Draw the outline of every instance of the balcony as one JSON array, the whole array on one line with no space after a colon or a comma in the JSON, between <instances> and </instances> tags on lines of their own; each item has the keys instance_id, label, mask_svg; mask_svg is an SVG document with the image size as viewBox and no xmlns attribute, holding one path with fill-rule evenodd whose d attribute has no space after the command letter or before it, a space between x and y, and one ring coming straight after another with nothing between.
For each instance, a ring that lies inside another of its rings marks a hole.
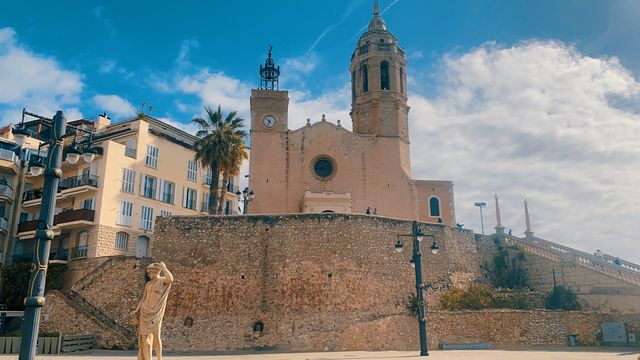
<instances>
[{"instance_id":1,"label":"balcony","mask_svg":"<svg viewBox=\"0 0 640 360\"><path fill-rule=\"evenodd\" d=\"M70 257L70 259L86 258L88 253L88 245L80 245L82 246L72 247Z\"/></svg>"},{"instance_id":2,"label":"balcony","mask_svg":"<svg viewBox=\"0 0 640 360\"><path fill-rule=\"evenodd\" d=\"M0 148L0 165L4 168L10 168L15 174L19 174L19 169L15 162L17 158L16 154L11 150L4 148Z\"/></svg>"},{"instance_id":3,"label":"balcony","mask_svg":"<svg viewBox=\"0 0 640 360\"><path fill-rule=\"evenodd\" d=\"M13 201L13 196L14 192L11 186L4 184L0 184L0 200L9 201Z\"/></svg>"},{"instance_id":4,"label":"balcony","mask_svg":"<svg viewBox=\"0 0 640 360\"><path fill-rule=\"evenodd\" d=\"M0 232L2 232L6 234L8 231L8 220L4 217L0 217Z\"/></svg>"},{"instance_id":5,"label":"balcony","mask_svg":"<svg viewBox=\"0 0 640 360\"><path fill-rule=\"evenodd\" d=\"M125 156L135 159L136 159L136 149L134 148L125 147Z\"/></svg>"},{"instance_id":6,"label":"balcony","mask_svg":"<svg viewBox=\"0 0 640 360\"><path fill-rule=\"evenodd\" d=\"M59 182L57 200L63 199L67 197L93 190L96 190L98 186L98 176L94 175L83 175L79 176L71 177L63 179ZM23 206L27 207L37 205L40 203L43 193L42 189L40 188L23 192Z\"/></svg>"},{"instance_id":7,"label":"balcony","mask_svg":"<svg viewBox=\"0 0 640 360\"><path fill-rule=\"evenodd\" d=\"M61 228L73 228L88 225L92 225L94 220L95 211L88 209L78 209L73 211L64 212L54 216L54 226ZM18 228L18 234L35 231L37 228L37 224L39 220L32 220L19 223Z\"/></svg>"}]
</instances>

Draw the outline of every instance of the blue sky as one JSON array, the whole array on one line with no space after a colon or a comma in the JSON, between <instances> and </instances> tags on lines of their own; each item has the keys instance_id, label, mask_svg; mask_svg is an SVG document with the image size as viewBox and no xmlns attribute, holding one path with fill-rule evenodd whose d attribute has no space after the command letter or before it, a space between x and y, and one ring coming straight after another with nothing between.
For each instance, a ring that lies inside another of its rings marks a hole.
<instances>
[{"instance_id":1,"label":"blue sky","mask_svg":"<svg viewBox=\"0 0 640 360\"><path fill-rule=\"evenodd\" d=\"M573 0L553 1L542 0L464 1L380 0L383 18L409 56L408 81L411 111L412 164L415 178L454 180L457 217L465 226L480 231L479 216L472 203L477 200L489 201L499 192L505 225L517 234L523 232L522 199L528 197L535 234L591 252L598 248L640 262L639 252L640 174L640 82L640 4L636 1ZM236 110L248 118L249 90L258 84L257 66L264 61L267 47L273 44L276 61L283 69L281 88L291 91L290 127L302 126L308 116L317 121L324 112L331 121L339 119L349 128L348 66L355 43L371 17L373 0L277 1L165 1L143 2L39 1L5 2L0 13L0 123L16 122L22 107L46 114L62 108L71 117L91 118L105 111L115 120L125 119L144 103L153 107L144 111L189 130L188 122L208 104ZM487 207L485 228L493 227L493 206Z\"/></svg>"}]
</instances>

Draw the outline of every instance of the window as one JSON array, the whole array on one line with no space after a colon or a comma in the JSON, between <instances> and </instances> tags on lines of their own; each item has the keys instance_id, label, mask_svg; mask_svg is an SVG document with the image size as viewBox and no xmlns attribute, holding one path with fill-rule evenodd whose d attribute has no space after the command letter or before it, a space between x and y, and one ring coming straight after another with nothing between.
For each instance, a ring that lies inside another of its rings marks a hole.
<instances>
[{"instance_id":1,"label":"window","mask_svg":"<svg viewBox=\"0 0 640 360\"><path fill-rule=\"evenodd\" d=\"M385 60L380 63L380 72L381 86L381 90L388 90L390 89L389 80L389 65L388 61Z\"/></svg>"},{"instance_id":2,"label":"window","mask_svg":"<svg viewBox=\"0 0 640 360\"><path fill-rule=\"evenodd\" d=\"M197 198L197 190L186 187L184 187L183 198L183 207L189 209L196 210Z\"/></svg>"},{"instance_id":3,"label":"window","mask_svg":"<svg viewBox=\"0 0 640 360\"><path fill-rule=\"evenodd\" d=\"M133 203L125 200L121 200L120 203L119 215L118 220L118 224L121 225L131 226L132 225Z\"/></svg>"},{"instance_id":4,"label":"window","mask_svg":"<svg viewBox=\"0 0 640 360\"><path fill-rule=\"evenodd\" d=\"M121 191L132 193L134 192L135 180L136 173L135 171L131 169L123 168Z\"/></svg>"},{"instance_id":5,"label":"window","mask_svg":"<svg viewBox=\"0 0 640 360\"><path fill-rule=\"evenodd\" d=\"M366 64L362 64L361 66L361 70L362 82L363 92L367 92L368 90L368 68Z\"/></svg>"},{"instance_id":6,"label":"window","mask_svg":"<svg viewBox=\"0 0 640 360\"><path fill-rule=\"evenodd\" d=\"M192 181L197 182L198 172L198 166L197 162L193 160L189 160L188 163L187 176L188 180Z\"/></svg>"},{"instance_id":7,"label":"window","mask_svg":"<svg viewBox=\"0 0 640 360\"><path fill-rule=\"evenodd\" d=\"M174 204L175 194L175 184L171 182L162 180L161 183L161 191L160 200L166 203Z\"/></svg>"},{"instance_id":8,"label":"window","mask_svg":"<svg viewBox=\"0 0 640 360\"><path fill-rule=\"evenodd\" d=\"M172 215L171 211L165 210L160 210L160 216L164 217L168 217Z\"/></svg>"},{"instance_id":9,"label":"window","mask_svg":"<svg viewBox=\"0 0 640 360\"><path fill-rule=\"evenodd\" d=\"M315 160L313 167L314 174L318 177L322 179L328 179L334 174L335 170L334 162L329 158L325 156L321 156Z\"/></svg>"},{"instance_id":10,"label":"window","mask_svg":"<svg viewBox=\"0 0 640 360\"><path fill-rule=\"evenodd\" d=\"M153 226L153 208L142 205L141 207L140 228L147 230L152 230Z\"/></svg>"},{"instance_id":11,"label":"window","mask_svg":"<svg viewBox=\"0 0 640 360\"><path fill-rule=\"evenodd\" d=\"M399 71L399 83L400 93L403 94L404 94L404 76L402 68L400 68Z\"/></svg>"},{"instance_id":12,"label":"window","mask_svg":"<svg viewBox=\"0 0 640 360\"><path fill-rule=\"evenodd\" d=\"M85 230L78 234L78 246L74 249L73 254L72 254L74 258L80 258L87 257L88 250L88 246L89 232Z\"/></svg>"},{"instance_id":13,"label":"window","mask_svg":"<svg viewBox=\"0 0 640 360\"><path fill-rule=\"evenodd\" d=\"M93 210L94 208L94 199L92 198L90 199L85 199L83 202L83 209Z\"/></svg>"},{"instance_id":14,"label":"window","mask_svg":"<svg viewBox=\"0 0 640 360\"><path fill-rule=\"evenodd\" d=\"M429 199L429 213L431 217L439 217L441 216L440 207L440 202L438 198L434 196Z\"/></svg>"},{"instance_id":15,"label":"window","mask_svg":"<svg viewBox=\"0 0 640 360\"><path fill-rule=\"evenodd\" d=\"M147 151L145 161L145 165L146 165L153 168L157 168L158 164L158 148L155 146L151 145L147 145Z\"/></svg>"},{"instance_id":16,"label":"window","mask_svg":"<svg viewBox=\"0 0 640 360\"><path fill-rule=\"evenodd\" d=\"M355 100L356 94L356 72L354 71L352 71L351 76L351 87L352 97L352 101Z\"/></svg>"},{"instance_id":17,"label":"window","mask_svg":"<svg viewBox=\"0 0 640 360\"><path fill-rule=\"evenodd\" d=\"M205 178L205 184L207 185L211 185L212 180L213 176L213 173L211 168L209 167L208 166L207 171Z\"/></svg>"},{"instance_id":18,"label":"window","mask_svg":"<svg viewBox=\"0 0 640 360\"><path fill-rule=\"evenodd\" d=\"M209 197L210 193L208 192L204 192L203 195L203 200L202 211L204 212L208 212L209 204Z\"/></svg>"},{"instance_id":19,"label":"window","mask_svg":"<svg viewBox=\"0 0 640 360\"><path fill-rule=\"evenodd\" d=\"M142 177L141 187L141 191L140 195L145 197L148 198L155 198L156 186L156 179L155 177L144 174Z\"/></svg>"},{"instance_id":20,"label":"window","mask_svg":"<svg viewBox=\"0 0 640 360\"><path fill-rule=\"evenodd\" d=\"M136 147L135 140L131 139L125 142L125 156L136 159L136 150L135 145Z\"/></svg>"},{"instance_id":21,"label":"window","mask_svg":"<svg viewBox=\"0 0 640 360\"><path fill-rule=\"evenodd\" d=\"M116 235L116 239L115 246L117 249L121 249L126 250L128 247L129 234L125 232L117 232Z\"/></svg>"}]
</instances>

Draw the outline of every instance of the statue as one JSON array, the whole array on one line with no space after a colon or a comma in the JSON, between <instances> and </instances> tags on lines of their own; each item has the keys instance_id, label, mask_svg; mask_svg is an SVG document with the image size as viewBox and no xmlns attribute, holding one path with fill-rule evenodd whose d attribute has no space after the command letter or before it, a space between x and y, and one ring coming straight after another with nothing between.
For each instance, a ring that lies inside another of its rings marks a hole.
<instances>
[{"instance_id":1,"label":"statue","mask_svg":"<svg viewBox=\"0 0 640 360\"><path fill-rule=\"evenodd\" d=\"M146 271L150 279L146 284L143 296L136 309L131 313L133 321L139 325L138 342L138 360L151 360L153 348L155 351L157 360L162 360L162 344L160 335L162 322L164 314L169 291L174 278L167 268L163 261L159 263L153 263L146 267ZM135 316L139 312L139 317ZM162 272L163 276L159 276Z\"/></svg>"}]
</instances>

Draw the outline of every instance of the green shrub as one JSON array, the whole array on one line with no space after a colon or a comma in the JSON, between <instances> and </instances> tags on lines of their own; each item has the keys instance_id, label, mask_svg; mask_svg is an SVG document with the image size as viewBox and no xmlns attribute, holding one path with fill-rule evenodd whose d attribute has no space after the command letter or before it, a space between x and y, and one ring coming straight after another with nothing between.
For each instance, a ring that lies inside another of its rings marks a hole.
<instances>
[{"instance_id":1,"label":"green shrub","mask_svg":"<svg viewBox=\"0 0 640 360\"><path fill-rule=\"evenodd\" d=\"M440 299L441 304L445 309L452 310L477 310L489 307L492 301L491 291L492 291L491 287L484 285L475 285L471 285L465 290L455 287L453 287L443 293Z\"/></svg>"},{"instance_id":2,"label":"green shrub","mask_svg":"<svg viewBox=\"0 0 640 360\"><path fill-rule=\"evenodd\" d=\"M19 262L8 266L3 267L0 275L2 283L2 295L0 298L0 303L4 303L11 307L24 307L24 299L27 295L28 284L31 273L31 262ZM67 269L67 265L63 264L50 264L46 276L46 283L45 290L58 290L62 288L64 274Z\"/></svg>"},{"instance_id":3,"label":"green shrub","mask_svg":"<svg viewBox=\"0 0 640 360\"><path fill-rule=\"evenodd\" d=\"M419 306L418 302L417 297L415 294L411 293L407 298L407 309L413 316L418 317L419 315Z\"/></svg>"},{"instance_id":4,"label":"green shrub","mask_svg":"<svg viewBox=\"0 0 640 360\"><path fill-rule=\"evenodd\" d=\"M528 288L528 278L524 263L526 260L525 254L515 246L511 246L509 247L499 247L496 255L494 258L493 271L491 275L493 284L496 288L507 288L509 289Z\"/></svg>"},{"instance_id":5,"label":"green shrub","mask_svg":"<svg viewBox=\"0 0 640 360\"><path fill-rule=\"evenodd\" d=\"M556 285L553 289L548 295L546 299L546 308L553 310L580 310L580 305L577 300L576 296L570 288L560 285Z\"/></svg>"}]
</instances>

